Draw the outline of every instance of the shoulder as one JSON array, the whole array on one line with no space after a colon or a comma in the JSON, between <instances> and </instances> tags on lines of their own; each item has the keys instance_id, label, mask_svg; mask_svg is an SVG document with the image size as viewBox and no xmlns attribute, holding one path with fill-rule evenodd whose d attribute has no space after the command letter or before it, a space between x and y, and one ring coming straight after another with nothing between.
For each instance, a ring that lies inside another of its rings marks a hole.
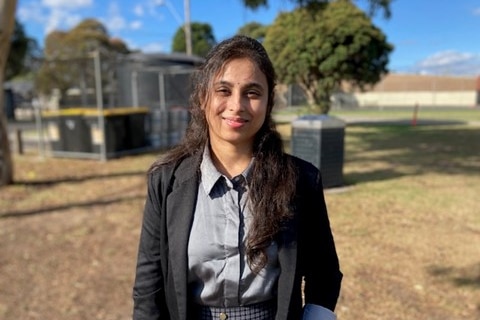
<instances>
[{"instance_id":1,"label":"shoulder","mask_svg":"<svg viewBox=\"0 0 480 320\"><path fill-rule=\"evenodd\" d=\"M293 164L297 171L300 178L309 178L307 177L314 178L321 173L320 172L320 171L316 166L309 162L296 156L289 154L287 154L287 156Z\"/></svg>"},{"instance_id":2,"label":"shoulder","mask_svg":"<svg viewBox=\"0 0 480 320\"><path fill-rule=\"evenodd\" d=\"M318 192L323 190L323 184L321 172L317 167L310 162L293 155L290 154L286 155L290 158L296 170L297 174L297 192L301 193L310 192Z\"/></svg>"},{"instance_id":3,"label":"shoulder","mask_svg":"<svg viewBox=\"0 0 480 320\"><path fill-rule=\"evenodd\" d=\"M189 179L197 174L200 162L201 162L201 154L196 154L191 156L187 156L177 160L163 163L155 167L156 168L149 173L149 180L154 183L158 183L162 182L170 181L169 184L173 181L182 182Z\"/></svg>"},{"instance_id":4,"label":"shoulder","mask_svg":"<svg viewBox=\"0 0 480 320\"><path fill-rule=\"evenodd\" d=\"M290 158L296 167L302 170L313 171L318 171L318 169L311 163L303 159L298 157L291 154L286 154L287 157Z\"/></svg>"}]
</instances>

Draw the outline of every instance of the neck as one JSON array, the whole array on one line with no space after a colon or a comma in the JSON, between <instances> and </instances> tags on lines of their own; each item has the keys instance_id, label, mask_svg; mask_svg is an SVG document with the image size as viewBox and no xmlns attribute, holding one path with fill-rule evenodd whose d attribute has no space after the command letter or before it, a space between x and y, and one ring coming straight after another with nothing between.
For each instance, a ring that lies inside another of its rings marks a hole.
<instances>
[{"instance_id":1,"label":"neck","mask_svg":"<svg viewBox=\"0 0 480 320\"><path fill-rule=\"evenodd\" d=\"M249 165L253 155L252 148L253 147L249 146L244 148L236 146L230 144L214 145L210 144L210 151L212 160L215 166L219 171L230 179L242 173Z\"/></svg>"}]
</instances>

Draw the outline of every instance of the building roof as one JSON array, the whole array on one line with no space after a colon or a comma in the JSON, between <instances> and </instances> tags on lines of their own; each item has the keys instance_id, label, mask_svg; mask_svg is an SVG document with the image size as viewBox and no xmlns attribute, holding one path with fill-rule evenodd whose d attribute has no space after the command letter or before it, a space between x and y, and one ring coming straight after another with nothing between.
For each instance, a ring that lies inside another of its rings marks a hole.
<instances>
[{"instance_id":1,"label":"building roof","mask_svg":"<svg viewBox=\"0 0 480 320\"><path fill-rule=\"evenodd\" d=\"M148 63L147 64L151 63L158 64L159 62L164 64L189 65L195 66L198 65L204 61L204 58L194 55L188 55L184 53L148 53L136 52L127 55L125 59L138 62Z\"/></svg>"},{"instance_id":2,"label":"building roof","mask_svg":"<svg viewBox=\"0 0 480 320\"><path fill-rule=\"evenodd\" d=\"M426 75L404 74L398 74L392 73L384 77L373 89L373 91L473 91L477 89L477 82L476 77L464 77L446 76Z\"/></svg>"},{"instance_id":3,"label":"building roof","mask_svg":"<svg viewBox=\"0 0 480 320\"><path fill-rule=\"evenodd\" d=\"M450 76L423 75L413 74L404 74L390 73L383 77L381 81L374 86L366 88L366 91L373 92L401 92L406 91L410 92L421 91L475 91L480 90L480 78L472 76L468 77ZM351 91L351 86L347 85L343 88L348 91Z\"/></svg>"}]
</instances>

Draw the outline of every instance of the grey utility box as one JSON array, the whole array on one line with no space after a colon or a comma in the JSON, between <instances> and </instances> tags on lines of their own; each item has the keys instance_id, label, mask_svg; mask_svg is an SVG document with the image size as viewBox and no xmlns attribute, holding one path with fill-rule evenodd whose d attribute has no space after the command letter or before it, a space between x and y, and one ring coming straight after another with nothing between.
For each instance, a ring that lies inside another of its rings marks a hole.
<instances>
[{"instance_id":1,"label":"grey utility box","mask_svg":"<svg viewBox=\"0 0 480 320\"><path fill-rule=\"evenodd\" d=\"M313 164L322 172L323 184L324 188L329 188L343 185L344 142L345 130L345 122L338 118L326 115L304 115L292 121L291 146L292 154Z\"/></svg>"}]
</instances>

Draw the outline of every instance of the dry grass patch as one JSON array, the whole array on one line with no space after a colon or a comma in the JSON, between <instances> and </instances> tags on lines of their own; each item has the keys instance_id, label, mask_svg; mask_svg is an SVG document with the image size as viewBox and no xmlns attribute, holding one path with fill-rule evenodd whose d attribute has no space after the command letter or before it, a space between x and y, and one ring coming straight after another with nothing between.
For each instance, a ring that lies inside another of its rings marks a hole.
<instances>
[{"instance_id":1,"label":"dry grass patch","mask_svg":"<svg viewBox=\"0 0 480 320\"><path fill-rule=\"evenodd\" d=\"M480 163L480 128L466 125L422 126L349 125L346 129L345 145L344 188L326 190L326 198L345 278L337 310L338 318L344 320L399 319L480 319ZM105 163L92 160L40 158L34 153L14 157L16 184L0 189L0 318L5 320L32 319L68 319L125 320L131 318L131 290L145 189L145 171L156 155L142 155L109 160ZM280 126L287 144L289 130L287 126Z\"/></svg>"}]
</instances>

